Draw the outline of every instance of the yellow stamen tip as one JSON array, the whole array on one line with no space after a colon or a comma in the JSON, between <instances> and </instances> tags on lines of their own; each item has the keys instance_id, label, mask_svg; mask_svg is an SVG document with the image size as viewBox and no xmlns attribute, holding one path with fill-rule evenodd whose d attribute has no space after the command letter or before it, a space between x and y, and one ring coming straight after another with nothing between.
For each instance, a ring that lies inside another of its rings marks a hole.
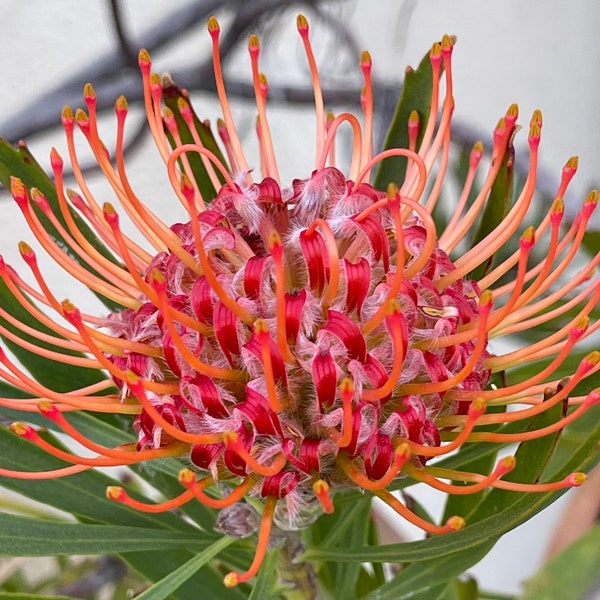
<instances>
[{"instance_id":1,"label":"yellow stamen tip","mask_svg":"<svg viewBox=\"0 0 600 600\"><path fill-rule=\"evenodd\" d=\"M23 436L24 435L28 432L30 428L27 424L20 422L13 422L9 427L12 432L19 436Z\"/></svg>"},{"instance_id":2,"label":"yellow stamen tip","mask_svg":"<svg viewBox=\"0 0 600 600\"><path fill-rule=\"evenodd\" d=\"M260 44L258 36L256 34L252 34L249 36L248 45L249 49L258 49L260 48Z\"/></svg>"},{"instance_id":3,"label":"yellow stamen tip","mask_svg":"<svg viewBox=\"0 0 600 600\"><path fill-rule=\"evenodd\" d=\"M164 275L160 270L156 269L152 269L150 272L149 276L149 280L151 284L156 285L160 285L164 284L165 280L165 276Z\"/></svg>"},{"instance_id":4,"label":"yellow stamen tip","mask_svg":"<svg viewBox=\"0 0 600 600\"><path fill-rule=\"evenodd\" d=\"M107 202L103 204L103 212L105 215L112 216L116 215L116 211L112 204Z\"/></svg>"},{"instance_id":5,"label":"yellow stamen tip","mask_svg":"<svg viewBox=\"0 0 600 600\"><path fill-rule=\"evenodd\" d=\"M123 497L124 493L124 489L119 486L108 486L106 490L106 497L110 500L116 501Z\"/></svg>"},{"instance_id":6,"label":"yellow stamen tip","mask_svg":"<svg viewBox=\"0 0 600 600\"><path fill-rule=\"evenodd\" d=\"M88 117L87 113L82 109L77 109L75 115L76 120L79 122L84 122L89 120Z\"/></svg>"},{"instance_id":7,"label":"yellow stamen tip","mask_svg":"<svg viewBox=\"0 0 600 600\"><path fill-rule=\"evenodd\" d=\"M313 483L313 490L316 496L322 495L328 493L330 488L327 482L321 479L319 479Z\"/></svg>"},{"instance_id":8,"label":"yellow stamen tip","mask_svg":"<svg viewBox=\"0 0 600 600\"><path fill-rule=\"evenodd\" d=\"M439 57L441 54L442 48L440 43L439 42L435 42L432 46L432 48L430 54L433 57Z\"/></svg>"},{"instance_id":9,"label":"yellow stamen tip","mask_svg":"<svg viewBox=\"0 0 600 600\"><path fill-rule=\"evenodd\" d=\"M396 299L391 299L387 304L387 311L389 315L400 314L401 314L401 307L399 303Z\"/></svg>"},{"instance_id":10,"label":"yellow stamen tip","mask_svg":"<svg viewBox=\"0 0 600 600\"><path fill-rule=\"evenodd\" d=\"M50 402L46 401L42 401L38 403L38 410L43 413L47 413L53 411L54 405Z\"/></svg>"},{"instance_id":11,"label":"yellow stamen tip","mask_svg":"<svg viewBox=\"0 0 600 600\"><path fill-rule=\"evenodd\" d=\"M115 103L115 108L118 110L123 111L127 111L128 109L128 105L126 97L124 95L120 95L117 99Z\"/></svg>"},{"instance_id":12,"label":"yellow stamen tip","mask_svg":"<svg viewBox=\"0 0 600 600\"><path fill-rule=\"evenodd\" d=\"M20 241L18 244L18 248L21 255L26 254L33 254L33 251L31 247L24 241Z\"/></svg>"},{"instance_id":13,"label":"yellow stamen tip","mask_svg":"<svg viewBox=\"0 0 600 600\"><path fill-rule=\"evenodd\" d=\"M572 483L573 486L577 487L581 485L586 482L587 478L586 474L582 472L575 472L571 474L570 479Z\"/></svg>"},{"instance_id":14,"label":"yellow stamen tip","mask_svg":"<svg viewBox=\"0 0 600 600\"><path fill-rule=\"evenodd\" d=\"M185 486L189 486L194 482L196 477L194 472L190 468L185 468L180 471L178 475L178 479L181 484Z\"/></svg>"},{"instance_id":15,"label":"yellow stamen tip","mask_svg":"<svg viewBox=\"0 0 600 600\"><path fill-rule=\"evenodd\" d=\"M441 45L442 49L446 49L450 48L454 45L453 40L451 36L447 34L445 34L442 39Z\"/></svg>"},{"instance_id":16,"label":"yellow stamen tip","mask_svg":"<svg viewBox=\"0 0 600 600\"><path fill-rule=\"evenodd\" d=\"M577 169L578 167L578 156L574 156L569 158L565 165L565 167L572 169Z\"/></svg>"},{"instance_id":17,"label":"yellow stamen tip","mask_svg":"<svg viewBox=\"0 0 600 600\"><path fill-rule=\"evenodd\" d=\"M298 14L296 21L298 31L308 29L308 22L306 18L303 14Z\"/></svg>"},{"instance_id":18,"label":"yellow stamen tip","mask_svg":"<svg viewBox=\"0 0 600 600\"><path fill-rule=\"evenodd\" d=\"M599 193L597 189L593 189L588 195L585 201L586 204L591 203L589 204L594 204L594 205L598 203L599 195Z\"/></svg>"},{"instance_id":19,"label":"yellow stamen tip","mask_svg":"<svg viewBox=\"0 0 600 600\"><path fill-rule=\"evenodd\" d=\"M253 326L254 332L256 335L267 334L269 333L269 327L267 321L263 319L256 319L254 322Z\"/></svg>"},{"instance_id":20,"label":"yellow stamen tip","mask_svg":"<svg viewBox=\"0 0 600 600\"><path fill-rule=\"evenodd\" d=\"M77 309L75 305L68 299L64 299L61 303L63 310L71 312L72 311L76 311Z\"/></svg>"},{"instance_id":21,"label":"yellow stamen tip","mask_svg":"<svg viewBox=\"0 0 600 600\"><path fill-rule=\"evenodd\" d=\"M481 295L479 303L481 307L482 306L491 305L493 302L493 296L490 290L484 290Z\"/></svg>"},{"instance_id":22,"label":"yellow stamen tip","mask_svg":"<svg viewBox=\"0 0 600 600\"><path fill-rule=\"evenodd\" d=\"M399 188L395 183L391 182L388 186L386 192L388 199L392 199L396 198L399 193Z\"/></svg>"},{"instance_id":23,"label":"yellow stamen tip","mask_svg":"<svg viewBox=\"0 0 600 600\"><path fill-rule=\"evenodd\" d=\"M516 458L513 456L507 456L500 460L500 466L504 469L502 470L510 471L514 469L516 465Z\"/></svg>"},{"instance_id":24,"label":"yellow stamen tip","mask_svg":"<svg viewBox=\"0 0 600 600\"><path fill-rule=\"evenodd\" d=\"M510 105L508 109L507 108L506 116L511 117L516 119L519 113L519 109L518 104L514 103Z\"/></svg>"},{"instance_id":25,"label":"yellow stamen tip","mask_svg":"<svg viewBox=\"0 0 600 600\"><path fill-rule=\"evenodd\" d=\"M150 63L151 61L150 55L146 49L141 49L138 54L138 62L141 63Z\"/></svg>"},{"instance_id":26,"label":"yellow stamen tip","mask_svg":"<svg viewBox=\"0 0 600 600\"><path fill-rule=\"evenodd\" d=\"M521 241L525 242L529 242L531 243L535 241L535 229L533 226L529 226L523 233L521 237Z\"/></svg>"},{"instance_id":27,"label":"yellow stamen tip","mask_svg":"<svg viewBox=\"0 0 600 600\"><path fill-rule=\"evenodd\" d=\"M223 442L226 444L235 443L239 440L239 436L236 432L232 431L226 431L224 432L223 433Z\"/></svg>"},{"instance_id":28,"label":"yellow stamen tip","mask_svg":"<svg viewBox=\"0 0 600 600\"><path fill-rule=\"evenodd\" d=\"M534 138L540 136L541 132L540 126L538 122L536 121L532 122L530 127L529 136L530 138Z\"/></svg>"},{"instance_id":29,"label":"yellow stamen tip","mask_svg":"<svg viewBox=\"0 0 600 600\"><path fill-rule=\"evenodd\" d=\"M483 414L486 409L486 401L482 398L477 398L473 400L469 408L469 413L472 413L476 415Z\"/></svg>"},{"instance_id":30,"label":"yellow stamen tip","mask_svg":"<svg viewBox=\"0 0 600 600\"><path fill-rule=\"evenodd\" d=\"M74 115L71 107L67 105L65 105L62 110L61 117L66 120L70 120L74 119Z\"/></svg>"},{"instance_id":31,"label":"yellow stamen tip","mask_svg":"<svg viewBox=\"0 0 600 600\"><path fill-rule=\"evenodd\" d=\"M370 65L372 63L372 59L370 53L366 50L362 52L360 60L361 63Z\"/></svg>"},{"instance_id":32,"label":"yellow stamen tip","mask_svg":"<svg viewBox=\"0 0 600 600\"><path fill-rule=\"evenodd\" d=\"M181 110L185 110L190 108L190 104L189 103L185 98L181 97L179 97L177 101L177 107L181 112Z\"/></svg>"},{"instance_id":33,"label":"yellow stamen tip","mask_svg":"<svg viewBox=\"0 0 600 600\"><path fill-rule=\"evenodd\" d=\"M343 394L353 394L355 390L355 386L353 380L348 377L344 377L340 383L340 393Z\"/></svg>"},{"instance_id":34,"label":"yellow stamen tip","mask_svg":"<svg viewBox=\"0 0 600 600\"><path fill-rule=\"evenodd\" d=\"M238 574L234 572L230 572L225 576L223 581L225 586L226 587L230 587L228 588L234 587L239 584L239 576Z\"/></svg>"},{"instance_id":35,"label":"yellow stamen tip","mask_svg":"<svg viewBox=\"0 0 600 600\"><path fill-rule=\"evenodd\" d=\"M83 94L86 99L95 99L96 96L95 91L92 84L90 83L86 83L83 90Z\"/></svg>"},{"instance_id":36,"label":"yellow stamen tip","mask_svg":"<svg viewBox=\"0 0 600 600\"><path fill-rule=\"evenodd\" d=\"M564 213L564 202L562 198L556 198L554 201L552 208L552 212L557 214L561 214Z\"/></svg>"},{"instance_id":37,"label":"yellow stamen tip","mask_svg":"<svg viewBox=\"0 0 600 600\"><path fill-rule=\"evenodd\" d=\"M208 28L209 32L216 32L220 31L220 26L218 21L215 16L211 16L208 21Z\"/></svg>"},{"instance_id":38,"label":"yellow stamen tip","mask_svg":"<svg viewBox=\"0 0 600 600\"><path fill-rule=\"evenodd\" d=\"M446 524L452 531L459 531L465 527L465 521L462 517L458 516L454 516L449 518Z\"/></svg>"},{"instance_id":39,"label":"yellow stamen tip","mask_svg":"<svg viewBox=\"0 0 600 600\"><path fill-rule=\"evenodd\" d=\"M412 110L409 116L409 123L412 124L419 124L420 120L419 114L416 110Z\"/></svg>"},{"instance_id":40,"label":"yellow stamen tip","mask_svg":"<svg viewBox=\"0 0 600 600\"><path fill-rule=\"evenodd\" d=\"M587 355L586 356L584 360L593 366L597 364L600 360L600 352L596 351L592 351Z\"/></svg>"},{"instance_id":41,"label":"yellow stamen tip","mask_svg":"<svg viewBox=\"0 0 600 600\"><path fill-rule=\"evenodd\" d=\"M281 247L282 243L282 239L279 233L275 230L274 230L269 234L268 243L268 247L269 251L271 251L275 248Z\"/></svg>"},{"instance_id":42,"label":"yellow stamen tip","mask_svg":"<svg viewBox=\"0 0 600 600\"><path fill-rule=\"evenodd\" d=\"M396 447L394 452L397 457L401 459L406 460L410 457L411 453L410 446L407 442L403 442Z\"/></svg>"}]
</instances>

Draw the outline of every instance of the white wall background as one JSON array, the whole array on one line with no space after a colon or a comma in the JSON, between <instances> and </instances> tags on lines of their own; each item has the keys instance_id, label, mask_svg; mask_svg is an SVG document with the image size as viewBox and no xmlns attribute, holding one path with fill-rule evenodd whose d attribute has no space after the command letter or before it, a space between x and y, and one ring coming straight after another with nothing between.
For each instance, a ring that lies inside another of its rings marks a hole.
<instances>
[{"instance_id":1,"label":"white wall background","mask_svg":"<svg viewBox=\"0 0 600 600\"><path fill-rule=\"evenodd\" d=\"M379 1L359 0L335 4L331 13L349 21L362 47L371 50L376 76L398 79L407 64L416 65L429 46L446 32L459 36L454 55L456 119L480 130L484 139L490 139L494 125L512 102L519 102L522 122L527 123L532 110L539 107L544 113L541 159L543 167L557 182L563 164L570 155L579 154L581 167L567 200L576 204L586 195L591 183L600 181L600 124L597 113L600 76L597 54L597 32L600 21L600 3L578 0L565 1L551 0L481 2L476 0ZM57 85L66 75L90 62L113 41L106 3L100 0L54 0L1 0L0 5L0 73L0 124L7 122L41 92ZM484 587L508 592L518 590L520 582L537 568L548 536L564 503L559 503L502 540L483 562L472 570ZM275 139L286 165L284 177L303 177L310 172L313 150L306 142L311 117L303 112L294 116L276 109ZM161 205L171 217L172 210L164 178L152 168L157 155L149 147L132 158L132 176L140 195L155 207ZM127 23L134 35L164 17L172 8L186 3L163 0L126 0ZM21 237L31 240L7 194L0 195L0 252L14 258L16 244ZM183 48L155 57L158 72L207 50L207 35L203 27L195 37L187 37ZM65 151L60 130L28 141L45 166L51 144ZM291 77L276 56L266 60L265 69L274 83L277 75ZM299 42L294 31L293 10L288 23L292 58L298 57ZM214 118L215 104L203 97L208 117ZM359 88L360 79L343 71L330 74L335 78L353 77ZM320 50L319 57L330 60L331 45ZM55 288L67 283L54 270ZM79 301L79 293L69 288L64 293ZM289 5L305 10L301 3L290 1ZM56 106L57 124L62 106ZM313 23L315 36L321 27Z\"/></svg>"}]
</instances>

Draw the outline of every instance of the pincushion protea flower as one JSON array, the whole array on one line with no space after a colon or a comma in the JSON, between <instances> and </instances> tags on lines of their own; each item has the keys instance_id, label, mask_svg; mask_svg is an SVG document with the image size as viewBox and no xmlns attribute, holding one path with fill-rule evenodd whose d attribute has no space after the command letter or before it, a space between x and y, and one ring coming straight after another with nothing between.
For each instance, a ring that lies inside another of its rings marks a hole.
<instances>
[{"instance_id":1,"label":"pincushion protea flower","mask_svg":"<svg viewBox=\"0 0 600 600\"><path fill-rule=\"evenodd\" d=\"M231 587L256 575L265 554L273 522L282 529L302 528L323 512L332 512L334 494L353 488L368 491L429 533L452 532L465 526L459 515L438 526L416 515L387 489L399 477L410 477L449 494L470 494L491 486L520 491L544 491L581 484L586 476L577 472L555 483L527 484L502 480L515 466L514 456L502 459L491 473L463 472L436 467L433 460L473 441L507 443L537 438L561 430L600 399L599 392L573 397L575 386L598 369L598 353L589 354L566 381L552 378L578 341L598 329L587 317L600 298L600 285L589 275L600 260L598 253L576 274L570 273L599 194L592 192L568 230L561 230L564 192L576 169L576 158L567 161L555 202L537 225L528 225L527 215L535 189L542 114L534 112L529 128L530 167L523 189L503 220L470 249L458 251L461 242L476 225L516 132L517 108L512 105L495 129L489 165L479 192L468 202L484 153L481 142L474 146L464 187L445 230L438 231L431 215L441 192L448 163L452 109L452 39L447 36L430 51L434 83L430 111L421 127L416 111L408 120L409 148L393 148L373 156L371 61L367 52L361 56L363 125L354 114L326 115L306 20L300 15L297 23L312 74L316 111L316 163L311 175L282 188L266 114L267 80L259 71L259 41L251 35L249 46L257 108L261 179L257 182L247 162L229 109L219 57L217 20L210 19L216 85L224 117L217 124L227 160L219 152L206 125L199 123L185 95L153 75L147 51L139 54L149 126L177 196L189 214L189 222L167 226L136 196L125 171L123 143L127 104L123 96L116 101L117 150L112 161L97 129L95 92L89 84L83 91L88 112L63 110L70 161L81 193L64 192L62 158L53 149L51 158L61 214L56 215L42 193L13 178L11 191L39 244L71 275L121 308L102 318L81 313L70 300L59 301L46 283L30 246L20 243L21 254L37 282L36 290L2 261L0 272L7 287L29 313L49 328L48 334L33 330L0 307L0 316L22 333L2 327L1 335L53 360L106 371L112 380L63 393L43 387L2 352L0 376L32 397L22 400L0 398L0 406L40 412L96 456L85 457L54 447L27 423L13 423L12 430L72 465L48 472L0 470L2 476L34 479L64 476L97 466L129 465L163 457L188 457L191 466L180 471L181 495L154 505L134 500L120 486L107 489L108 498L148 512L167 511L194 500L223 510L220 527L229 533L251 534L252 523L237 522L231 507L251 496L263 504L255 559L245 573L228 573L224 583ZM64 413L81 410L133 415L138 443L111 448L94 443L68 422ZM145 248L123 232L118 209L96 201L81 172L73 139L77 123L127 216L148 242ZM549 426L520 433L473 431L477 426L517 422L544 412L560 403L574 408ZM551 336L501 355L491 354L490 340L558 322ZM384 191L369 184L373 169L390 156L407 157L407 172ZM334 144L338 128L347 121L355 136L349 175L335 168ZM542 370L515 383L491 382L492 374L549 358ZM70 208L87 220L119 260L110 260L88 242ZM518 237L518 248L475 279L472 274ZM533 245L543 235L548 245L537 263L529 258ZM44 215L65 241L58 245L45 229L39 215ZM190 160L199 156L206 181L200 182ZM37 309L30 297L56 312L56 319ZM519 406L512 412L490 412L488 406ZM177 115L161 101L177 96ZM439 79L445 77L445 97L441 98ZM66 352L45 349L48 342ZM183 127L193 139L184 142Z\"/></svg>"}]
</instances>

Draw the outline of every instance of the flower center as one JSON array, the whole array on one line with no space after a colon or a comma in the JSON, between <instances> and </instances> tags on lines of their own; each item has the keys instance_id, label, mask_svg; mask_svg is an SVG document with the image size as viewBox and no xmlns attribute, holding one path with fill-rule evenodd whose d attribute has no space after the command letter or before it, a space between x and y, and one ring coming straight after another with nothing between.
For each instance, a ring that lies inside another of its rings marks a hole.
<instances>
[{"instance_id":1,"label":"flower center","mask_svg":"<svg viewBox=\"0 0 600 600\"><path fill-rule=\"evenodd\" d=\"M355 186L334 168L326 168L282 191L272 178L248 187L225 185L210 206L191 222L171 227L186 252L203 268L200 274L170 251L155 255L144 276L155 298L141 298L142 307L111 314L107 320L113 334L161 350L157 353L111 356L113 364L142 378L173 385L173 393L146 393L149 404L136 419L140 449L167 446L178 440L177 430L199 438L191 447L191 460L218 480L256 473L263 483L254 490L262 496L310 495L316 474L331 487L345 488L364 476L373 481L397 476L403 439L423 447L439 447L438 415L466 414L467 408L447 394L450 390L484 390L490 374L483 366L487 343L479 291L474 282L464 279L438 290L436 282L455 267L445 252L437 246L432 223L401 215L412 204L393 190L387 195L366 184ZM130 393L126 382L116 379L124 397ZM205 443L203 437L219 433L214 443ZM466 330L456 343L446 342Z\"/></svg>"}]
</instances>

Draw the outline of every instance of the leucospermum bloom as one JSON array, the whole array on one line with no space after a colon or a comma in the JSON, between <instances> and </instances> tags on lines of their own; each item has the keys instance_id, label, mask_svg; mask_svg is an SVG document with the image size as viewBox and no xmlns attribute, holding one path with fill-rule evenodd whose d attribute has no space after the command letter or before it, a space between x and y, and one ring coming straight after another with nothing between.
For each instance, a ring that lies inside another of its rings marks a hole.
<instances>
[{"instance_id":1,"label":"leucospermum bloom","mask_svg":"<svg viewBox=\"0 0 600 600\"><path fill-rule=\"evenodd\" d=\"M224 581L230 586L254 577L265 554L273 522L283 530L304 527L322 512L332 512L335 494L350 489L366 490L429 533L452 532L465 526L459 515L438 526L416 515L387 488L400 477L410 477L449 494L473 493L492 486L525 491L544 491L582 484L585 475L576 472L556 483L520 484L501 479L515 466L514 457L503 458L490 474L450 471L436 466L434 460L472 442L510 443L541 437L562 429L600 399L598 391L574 397L575 386L598 369L598 353L589 353L567 380L554 375L578 341L599 329L587 316L600 298L599 280L590 275L600 260L600 253L574 273L571 269L599 194L592 192L572 225L562 230L563 195L576 169L576 159L568 160L553 204L537 224L527 220L535 188L542 115L536 110L529 124L530 165L525 183L503 220L469 250L460 243L477 224L516 131L517 109L511 106L494 131L492 151L485 162L482 143L474 145L463 190L444 231L438 231L432 217L448 165L452 110L452 39L447 36L431 50L433 89L429 115L412 114L407 124L409 145L372 155L373 105L370 55L363 54L362 122L353 114L326 115L306 20L299 16L298 27L313 78L316 112L316 163L311 174L285 187L280 180L266 113L267 79L259 72L259 41L251 35L249 46L258 117L260 178L247 163L229 108L219 57L217 20L210 19L215 78L224 119L217 121L225 159L181 92L177 92L177 114L163 104L174 88L152 73L148 52L139 53L149 127L168 171L175 195L189 213L189 222L168 226L136 194L126 174L122 148L127 105L123 96L116 101L117 139L112 159L98 133L94 88L84 88L87 112L63 110L69 157L80 192L64 191L63 160L55 150L50 156L58 197L58 215L40 192L13 178L12 193L39 244L71 275L121 308L103 317L82 314L71 300L59 301L39 270L33 250L23 242L20 251L38 284L34 290L4 261L0 265L3 281L26 310L49 328L49 333L33 331L0 308L0 314L22 333L1 329L0 334L51 359L106 371L109 381L63 393L43 387L2 352L0 376L32 397L24 400L0 398L0 406L40 412L96 456L79 456L50 445L31 424L13 423L12 431L73 464L60 470L28 473L0 469L1 476L26 478L59 477L97 466L129 465L162 457L185 457L191 466L180 471L181 495L154 505L132 499L123 488L109 488L108 498L145 511L170 510L192 500L226 511L249 496L262 502L256 556L246 573L229 573ZM75 409L132 415L138 443L108 449L86 438L64 416ZM99 205L81 173L74 138L78 125L120 203ZM519 433L473 431L476 426L519 422L567 402L573 408L551 426ZM490 341L559 322L547 337L497 356L491 352ZM370 184L375 167L389 156L407 157L406 174L384 191ZM339 125L349 123L355 137L349 174L336 169L334 144ZM74 208L119 259L112 261L90 244L71 212ZM548 358L546 366L528 377L511 383L493 375ZM127 235L120 224L125 213L146 240L145 247ZM516 248L475 278L473 273L517 239ZM54 225L65 242L58 245L45 229L40 214ZM547 246L536 262L531 260L532 248L541 237ZM30 297L56 312L56 319L37 309ZM206 181L199 181L191 158L197 159ZM512 405L517 409L499 413L488 408ZM66 351L45 350L44 342ZM476 175L483 181L472 195Z\"/></svg>"}]
</instances>

